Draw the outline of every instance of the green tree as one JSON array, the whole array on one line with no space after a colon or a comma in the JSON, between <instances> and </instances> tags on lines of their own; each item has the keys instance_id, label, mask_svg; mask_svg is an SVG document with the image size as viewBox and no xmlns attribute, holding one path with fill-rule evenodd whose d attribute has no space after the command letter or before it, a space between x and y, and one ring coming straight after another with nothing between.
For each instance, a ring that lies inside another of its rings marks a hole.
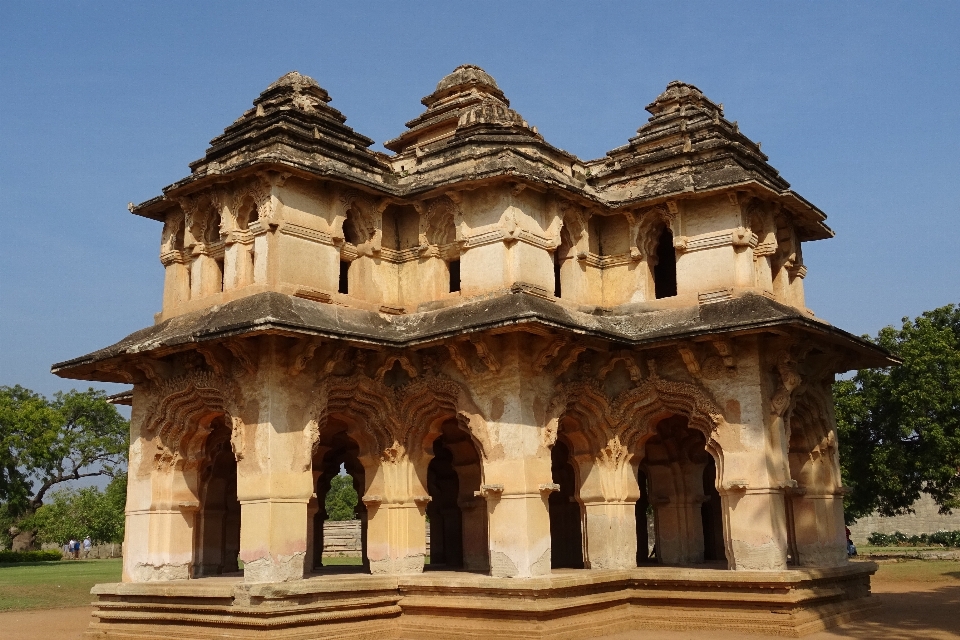
<instances>
[{"instance_id":1,"label":"green tree","mask_svg":"<svg viewBox=\"0 0 960 640\"><path fill-rule=\"evenodd\" d=\"M358 496L353 484L353 478L349 475L338 475L333 478L325 499L325 508L328 520L340 521L354 519L355 509L358 503Z\"/></svg>"},{"instance_id":2,"label":"green tree","mask_svg":"<svg viewBox=\"0 0 960 640\"><path fill-rule=\"evenodd\" d=\"M20 522L22 526L36 531L37 541L41 543L49 542L62 545L72 538L79 540L89 535L94 543L123 542L126 477L123 473L114 478L103 492L95 487L76 489L62 489L51 492L47 503L37 509L33 515Z\"/></svg>"},{"instance_id":3,"label":"green tree","mask_svg":"<svg viewBox=\"0 0 960 640\"><path fill-rule=\"evenodd\" d=\"M960 506L960 307L951 304L925 313L913 320L904 317L901 329L886 327L872 340L903 360L902 366L860 371L851 379L838 381L834 387L842 469L845 481L853 490L845 499L846 515L851 521L875 511L887 516L910 513L912 504L924 493L929 494L944 513Z\"/></svg>"},{"instance_id":4,"label":"green tree","mask_svg":"<svg viewBox=\"0 0 960 640\"><path fill-rule=\"evenodd\" d=\"M18 385L13 387L0 387L0 520L6 525L3 532L12 536L12 529L42 506L48 493L63 482L97 476L115 476L122 471L128 450L129 424L106 399L106 393L97 390L58 392L51 400Z\"/></svg>"}]
</instances>

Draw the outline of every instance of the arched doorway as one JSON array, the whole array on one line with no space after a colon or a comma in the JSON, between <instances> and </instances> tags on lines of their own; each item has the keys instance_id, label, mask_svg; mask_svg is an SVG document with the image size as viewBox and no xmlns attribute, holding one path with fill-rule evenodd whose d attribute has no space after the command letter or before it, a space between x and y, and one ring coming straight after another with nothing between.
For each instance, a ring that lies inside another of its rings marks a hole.
<instances>
[{"instance_id":1,"label":"arched doorway","mask_svg":"<svg viewBox=\"0 0 960 640\"><path fill-rule=\"evenodd\" d=\"M656 561L662 564L699 564L725 561L721 501L716 486L716 464L706 447L706 439L702 433L689 427L687 417L675 415L658 421L651 437L644 443L641 475L646 477L649 499L653 507L655 530L654 554ZM638 549L641 545L641 535L638 530Z\"/></svg>"},{"instance_id":2,"label":"arched doorway","mask_svg":"<svg viewBox=\"0 0 960 640\"><path fill-rule=\"evenodd\" d=\"M204 447L205 455L204 461L199 470L199 506L195 522L194 536L194 558L192 576L196 578L239 572L238 558L240 547L240 506L237 496L237 463L230 445L230 430L226 425L224 415L219 415L210 424L211 429Z\"/></svg>"},{"instance_id":3,"label":"arched doorway","mask_svg":"<svg viewBox=\"0 0 960 640\"><path fill-rule=\"evenodd\" d=\"M563 439L558 438L551 451L551 467L553 482L559 486L558 490L551 493L548 499L551 540L551 568L584 568L582 524L582 510L577 498L577 481L576 472L570 456L570 449Z\"/></svg>"},{"instance_id":4,"label":"arched doorway","mask_svg":"<svg viewBox=\"0 0 960 640\"><path fill-rule=\"evenodd\" d=\"M441 434L432 442L433 458L427 467L427 489L431 499L426 508L430 544L428 569L484 571L489 569L487 538L487 514L484 500L476 495L481 485L481 472L480 457L470 435L460 428L455 420L447 420L441 427Z\"/></svg>"},{"instance_id":5,"label":"arched doorway","mask_svg":"<svg viewBox=\"0 0 960 640\"><path fill-rule=\"evenodd\" d=\"M341 509L329 504L327 498L333 484L351 483L357 497L362 496L365 490L365 470L359 460L360 446L347 434L346 426L332 419L321 438L317 454L314 458L313 467L315 480L316 504L311 504L311 509L315 511L312 517L311 553L308 561L313 570L319 570L326 566L349 566L350 562L346 562L340 558L324 563L324 524L328 518L327 506L338 511L350 505L338 505ZM369 569L367 557L367 508L361 500L356 499L350 514L353 521L357 521L360 539L360 555L353 564Z\"/></svg>"}]
</instances>

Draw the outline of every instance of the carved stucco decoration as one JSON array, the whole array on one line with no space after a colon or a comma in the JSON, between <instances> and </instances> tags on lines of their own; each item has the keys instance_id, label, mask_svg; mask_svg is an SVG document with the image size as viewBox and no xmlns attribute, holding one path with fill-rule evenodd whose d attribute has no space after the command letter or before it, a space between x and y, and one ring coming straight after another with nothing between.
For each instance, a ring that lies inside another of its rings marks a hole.
<instances>
[{"instance_id":1,"label":"carved stucco decoration","mask_svg":"<svg viewBox=\"0 0 960 640\"><path fill-rule=\"evenodd\" d=\"M672 229L675 240L679 238L679 234L674 229L675 214L671 212L667 206L662 204L644 209L631 215L637 222L631 225L631 232L635 229L636 235L632 236L633 240L631 248L631 255L636 248L638 254L634 256L636 260L645 259L653 267L658 263L657 251L659 239L664 228Z\"/></svg>"},{"instance_id":2,"label":"carved stucco decoration","mask_svg":"<svg viewBox=\"0 0 960 640\"><path fill-rule=\"evenodd\" d=\"M549 448L556 442L561 423L567 417L578 423L579 431L586 440L583 452L600 451L598 461L623 462L625 452L632 452L650 433L658 417L673 414L685 416L691 428L699 430L707 439L707 448L716 454L719 470L722 459L722 451L716 439L717 431L727 424L723 412L705 389L692 384L664 379L651 368L649 377L642 380L633 377L639 367L628 367L635 385L612 398L607 397L602 385L603 377L613 369L609 364L601 370L604 374L594 379L576 380L558 385L548 410L548 419L542 433L542 446Z\"/></svg>"},{"instance_id":3,"label":"carved stucco decoration","mask_svg":"<svg viewBox=\"0 0 960 640\"><path fill-rule=\"evenodd\" d=\"M341 208L334 220L332 234L335 239L342 241L346 239L346 233L345 226L351 226L356 236L353 241L358 248L362 246L368 250L361 253L375 254L380 253L382 246L382 215L383 209L377 206L377 202L367 193L354 189L347 189L341 193L339 199Z\"/></svg>"},{"instance_id":4,"label":"carved stucco decoration","mask_svg":"<svg viewBox=\"0 0 960 640\"><path fill-rule=\"evenodd\" d=\"M425 215L420 216L420 241L421 247L432 245L441 246L454 242L463 243L465 239L463 227L463 213L455 198L446 193L444 196L432 200L425 208Z\"/></svg>"},{"instance_id":5,"label":"carved stucco decoration","mask_svg":"<svg viewBox=\"0 0 960 640\"><path fill-rule=\"evenodd\" d=\"M771 400L771 412L775 415L782 417L790 406L793 393L802 384L802 379L797 369L797 361L790 354L789 350L784 349L777 356L777 368L780 378L779 385Z\"/></svg>"},{"instance_id":6,"label":"carved stucco decoration","mask_svg":"<svg viewBox=\"0 0 960 640\"><path fill-rule=\"evenodd\" d=\"M347 376L328 375L321 381L309 410L310 421L304 433L305 469L309 467L328 418L335 416L356 426L351 434L364 442L358 442L372 458L384 463L395 462L402 457L419 458L432 455L425 447L428 435L439 432L440 425L447 420L455 420L472 436L483 458L488 459L500 449L491 442L486 422L465 388L453 380L436 375L419 375L405 357L387 358L391 369L398 362L413 379L406 384L395 387L387 386L382 380L368 376L360 370ZM388 369L377 373L381 379Z\"/></svg>"},{"instance_id":7,"label":"carved stucco decoration","mask_svg":"<svg viewBox=\"0 0 960 640\"><path fill-rule=\"evenodd\" d=\"M559 205L562 223L560 233L565 229L570 239L573 252L579 261L587 260L589 251L588 221L590 214L581 207L565 199L561 199Z\"/></svg>"},{"instance_id":8,"label":"carved stucco decoration","mask_svg":"<svg viewBox=\"0 0 960 640\"><path fill-rule=\"evenodd\" d=\"M244 455L244 429L236 399L239 391L231 380L209 371L193 370L186 374L162 381L147 392L155 399L148 405L143 433L154 437L157 447L155 465L158 470L169 470L174 468L193 469L198 467L204 458L203 450L213 419L222 415L231 431L230 443L237 461L242 460Z\"/></svg>"}]
</instances>

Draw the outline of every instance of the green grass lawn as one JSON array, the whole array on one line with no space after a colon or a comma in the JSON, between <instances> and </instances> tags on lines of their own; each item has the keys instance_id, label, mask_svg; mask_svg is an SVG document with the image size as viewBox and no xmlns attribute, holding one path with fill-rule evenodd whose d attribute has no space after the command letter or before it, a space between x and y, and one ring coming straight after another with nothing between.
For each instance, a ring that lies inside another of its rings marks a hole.
<instances>
[{"instance_id":1,"label":"green grass lawn","mask_svg":"<svg viewBox=\"0 0 960 640\"><path fill-rule=\"evenodd\" d=\"M879 569L874 579L878 581L901 582L941 583L948 582L960 582L960 561L944 560L903 560L894 562L884 562L879 565Z\"/></svg>"},{"instance_id":2,"label":"green grass lawn","mask_svg":"<svg viewBox=\"0 0 960 640\"><path fill-rule=\"evenodd\" d=\"M121 579L122 559L63 561L55 562L0 564L0 611L55 608L88 605L93 599L89 591L96 583L117 582Z\"/></svg>"},{"instance_id":3,"label":"green grass lawn","mask_svg":"<svg viewBox=\"0 0 960 640\"><path fill-rule=\"evenodd\" d=\"M884 546L858 545L857 547L859 554L899 554L923 552L957 552L958 548L948 548L940 546Z\"/></svg>"}]
</instances>

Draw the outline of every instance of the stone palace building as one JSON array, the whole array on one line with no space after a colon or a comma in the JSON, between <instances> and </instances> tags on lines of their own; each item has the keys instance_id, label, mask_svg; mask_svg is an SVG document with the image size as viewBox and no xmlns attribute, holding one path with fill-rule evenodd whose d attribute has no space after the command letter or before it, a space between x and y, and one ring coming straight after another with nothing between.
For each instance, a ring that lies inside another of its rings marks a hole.
<instances>
[{"instance_id":1,"label":"stone palace building","mask_svg":"<svg viewBox=\"0 0 960 640\"><path fill-rule=\"evenodd\" d=\"M123 583L99 586L89 638L584 638L641 627L737 629L799 636L869 610L870 563L848 564L831 387L836 372L893 364L888 354L816 317L805 305L803 243L832 237L823 212L790 189L759 148L695 86L673 81L647 108L651 117L626 144L588 162L551 145L514 109L490 74L466 64L444 77L385 153L370 150L373 141L349 128L317 81L293 71L276 80L191 166L191 174L130 211L162 224L163 305L153 324L109 347L52 367L61 377L133 384ZM352 569L323 566L324 497L343 465L360 497L363 566Z\"/></svg>"}]
</instances>

